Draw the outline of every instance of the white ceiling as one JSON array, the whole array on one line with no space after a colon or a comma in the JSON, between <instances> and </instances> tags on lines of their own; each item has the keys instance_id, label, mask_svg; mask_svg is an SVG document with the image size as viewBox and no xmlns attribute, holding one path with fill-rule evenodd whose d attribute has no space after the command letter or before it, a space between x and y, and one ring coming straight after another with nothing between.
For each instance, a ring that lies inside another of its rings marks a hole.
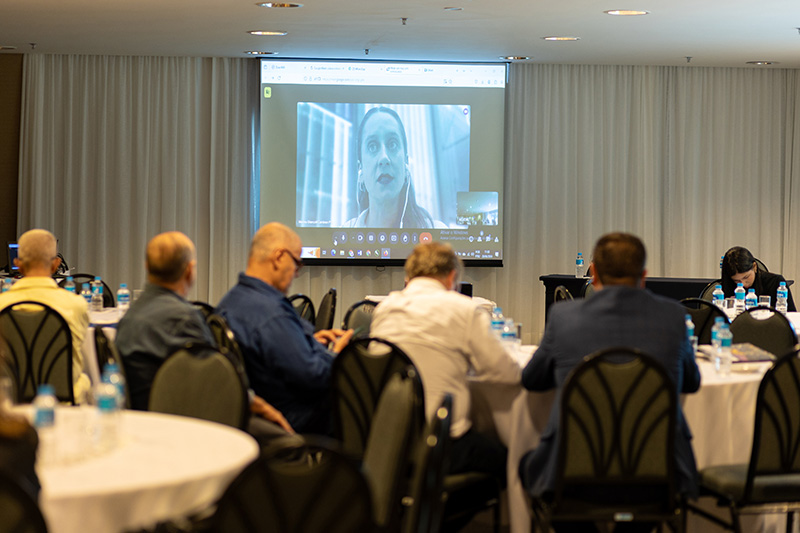
<instances>
[{"instance_id":1,"label":"white ceiling","mask_svg":"<svg viewBox=\"0 0 800 533\"><path fill-rule=\"evenodd\" d=\"M745 67L746 60L771 60L779 63L772 68L800 68L800 0L495 0L302 0L304 8L270 9L255 6L255 0L0 0L0 46L17 46L11 53L31 53L30 43L36 43L34 53L243 57L245 50L277 51L279 57L470 61L498 61L501 55L529 55L532 62L548 63L642 65L686 65L689 55L693 66ZM637 17L613 17L603 13L604 9L647 9L651 14ZM288 31L284 37L254 37L245 32L260 29ZM545 42L542 37L553 35L579 36L578 42ZM448 6L463 7L461 11L445 11Z\"/></svg>"}]
</instances>

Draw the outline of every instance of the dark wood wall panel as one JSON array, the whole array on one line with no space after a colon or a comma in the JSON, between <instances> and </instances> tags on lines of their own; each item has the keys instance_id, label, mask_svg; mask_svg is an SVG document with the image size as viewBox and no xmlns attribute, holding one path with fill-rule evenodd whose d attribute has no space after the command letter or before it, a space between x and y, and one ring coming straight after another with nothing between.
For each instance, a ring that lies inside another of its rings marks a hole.
<instances>
[{"instance_id":1,"label":"dark wood wall panel","mask_svg":"<svg viewBox=\"0 0 800 533\"><path fill-rule=\"evenodd\" d=\"M23 54L0 54L0 247L3 251L0 255L0 268L5 264L5 242L17 240L17 197L19 174L19 164L20 128L22 72Z\"/></svg>"}]
</instances>

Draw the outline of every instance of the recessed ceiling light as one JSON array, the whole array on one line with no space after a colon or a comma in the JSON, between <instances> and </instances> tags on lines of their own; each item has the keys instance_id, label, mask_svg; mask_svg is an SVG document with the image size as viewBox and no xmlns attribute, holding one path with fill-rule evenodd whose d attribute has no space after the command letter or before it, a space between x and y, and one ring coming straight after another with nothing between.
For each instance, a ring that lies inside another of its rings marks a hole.
<instances>
[{"instance_id":1,"label":"recessed ceiling light","mask_svg":"<svg viewBox=\"0 0 800 533\"><path fill-rule=\"evenodd\" d=\"M619 16L636 16L649 14L649 11L637 10L623 10L618 9L614 10L607 10L603 12L610 15Z\"/></svg>"},{"instance_id":2,"label":"recessed ceiling light","mask_svg":"<svg viewBox=\"0 0 800 533\"><path fill-rule=\"evenodd\" d=\"M531 58L528 56L500 56L500 60L501 59L509 61L521 61L528 60Z\"/></svg>"},{"instance_id":3,"label":"recessed ceiling light","mask_svg":"<svg viewBox=\"0 0 800 533\"><path fill-rule=\"evenodd\" d=\"M0 45L0 51L5 51L16 50L17 48L16 46L10 45Z\"/></svg>"},{"instance_id":4,"label":"recessed ceiling light","mask_svg":"<svg viewBox=\"0 0 800 533\"><path fill-rule=\"evenodd\" d=\"M248 51L244 51L245 54L254 55L275 55L278 53L274 51L260 51L250 50Z\"/></svg>"},{"instance_id":5,"label":"recessed ceiling light","mask_svg":"<svg viewBox=\"0 0 800 533\"><path fill-rule=\"evenodd\" d=\"M247 32L252 35L265 36L284 36L288 34L288 32L284 31L257 30L252 30Z\"/></svg>"},{"instance_id":6,"label":"recessed ceiling light","mask_svg":"<svg viewBox=\"0 0 800 533\"><path fill-rule=\"evenodd\" d=\"M460 7L449 6L447 7L442 8L447 11L462 11L463 9L464 8Z\"/></svg>"},{"instance_id":7,"label":"recessed ceiling light","mask_svg":"<svg viewBox=\"0 0 800 533\"><path fill-rule=\"evenodd\" d=\"M757 60L755 61L747 61L746 64L759 65L770 65L777 64L779 63L775 61L765 60Z\"/></svg>"},{"instance_id":8,"label":"recessed ceiling light","mask_svg":"<svg viewBox=\"0 0 800 533\"><path fill-rule=\"evenodd\" d=\"M303 7L303 4L295 3L273 2L265 2L261 3L256 3L256 5L260 7L273 8L296 8Z\"/></svg>"},{"instance_id":9,"label":"recessed ceiling light","mask_svg":"<svg viewBox=\"0 0 800 533\"><path fill-rule=\"evenodd\" d=\"M580 37L566 36L545 36L547 37L542 37L543 40L550 41L575 41L580 40Z\"/></svg>"}]
</instances>

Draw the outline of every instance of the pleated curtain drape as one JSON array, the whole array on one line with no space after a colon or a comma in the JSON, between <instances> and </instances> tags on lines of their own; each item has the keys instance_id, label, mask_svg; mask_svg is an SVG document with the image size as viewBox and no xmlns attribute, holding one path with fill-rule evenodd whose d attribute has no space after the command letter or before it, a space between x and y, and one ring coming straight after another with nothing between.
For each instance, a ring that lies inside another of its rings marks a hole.
<instances>
[{"instance_id":1,"label":"pleated curtain drape","mask_svg":"<svg viewBox=\"0 0 800 533\"><path fill-rule=\"evenodd\" d=\"M641 235L648 249L648 275L717 278L720 255L732 245L747 246L774 271L797 280L799 218L792 213L800 203L800 107L799 70L687 67L596 66L517 64L510 66L506 111L504 210L504 268L467 268L464 280L473 282L475 294L494 300L523 325L523 342L538 342L544 327L544 291L539 275L573 272L576 253L589 256L595 240L605 231L624 230ZM144 284L143 250L148 239L162 230L177 229L186 232L198 246L199 279L192 297L216 303L243 269L249 242L258 220L270 220L269 213L259 213L258 187L286 186L259 182L257 145L258 131L257 62L243 59L70 56L29 55L25 56L18 226L21 232L32 227L50 228L60 239L60 248L78 271L98 272L115 284L125 281L137 288ZM319 300L330 286L339 290L338 324L344 308L368 294L383 294L403 287L402 268L348 267L305 267L291 289Z\"/></svg>"}]
</instances>

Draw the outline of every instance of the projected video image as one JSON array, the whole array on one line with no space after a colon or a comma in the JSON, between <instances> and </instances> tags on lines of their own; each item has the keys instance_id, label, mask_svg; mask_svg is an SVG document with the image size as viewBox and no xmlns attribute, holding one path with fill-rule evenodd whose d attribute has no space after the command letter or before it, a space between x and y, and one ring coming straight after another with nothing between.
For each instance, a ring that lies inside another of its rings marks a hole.
<instances>
[{"instance_id":1,"label":"projected video image","mask_svg":"<svg viewBox=\"0 0 800 533\"><path fill-rule=\"evenodd\" d=\"M498 225L498 192L459 192L457 196L457 221L460 226L473 226L477 225L492 226Z\"/></svg>"},{"instance_id":2,"label":"projected video image","mask_svg":"<svg viewBox=\"0 0 800 533\"><path fill-rule=\"evenodd\" d=\"M449 228L462 227L467 224L458 220L457 197L469 190L470 142L470 105L431 105L298 102L297 109L296 223L298 227L353 228ZM494 205L496 225L497 197L495 192Z\"/></svg>"}]
</instances>

